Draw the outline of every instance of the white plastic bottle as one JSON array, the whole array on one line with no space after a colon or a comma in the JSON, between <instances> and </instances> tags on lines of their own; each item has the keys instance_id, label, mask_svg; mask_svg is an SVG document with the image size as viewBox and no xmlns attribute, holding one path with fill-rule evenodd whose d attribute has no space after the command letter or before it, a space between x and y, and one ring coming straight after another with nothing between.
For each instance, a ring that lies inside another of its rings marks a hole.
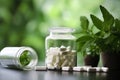
<instances>
[{"instance_id":1,"label":"white plastic bottle","mask_svg":"<svg viewBox=\"0 0 120 80\"><path fill-rule=\"evenodd\" d=\"M34 68L38 61L38 57L36 53L32 48L28 47L6 47L2 49L0 53L0 62L3 67L16 68L26 70L30 70L34 69Z\"/></svg>"}]
</instances>

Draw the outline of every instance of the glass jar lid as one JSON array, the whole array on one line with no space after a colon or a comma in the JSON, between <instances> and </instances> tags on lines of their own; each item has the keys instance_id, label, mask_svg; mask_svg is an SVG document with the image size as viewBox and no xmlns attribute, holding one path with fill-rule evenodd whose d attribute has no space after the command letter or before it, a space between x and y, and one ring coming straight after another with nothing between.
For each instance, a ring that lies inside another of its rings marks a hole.
<instances>
[{"instance_id":1,"label":"glass jar lid","mask_svg":"<svg viewBox=\"0 0 120 80\"><path fill-rule=\"evenodd\" d=\"M50 29L50 32L55 33L72 33L76 30L75 29L64 27L54 27Z\"/></svg>"}]
</instances>

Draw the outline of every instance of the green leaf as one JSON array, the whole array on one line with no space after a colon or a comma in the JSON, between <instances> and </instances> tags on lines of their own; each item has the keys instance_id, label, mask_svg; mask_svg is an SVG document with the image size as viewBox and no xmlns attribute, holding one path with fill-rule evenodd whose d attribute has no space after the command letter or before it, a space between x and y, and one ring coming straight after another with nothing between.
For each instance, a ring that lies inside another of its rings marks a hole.
<instances>
[{"instance_id":1,"label":"green leaf","mask_svg":"<svg viewBox=\"0 0 120 80\"><path fill-rule=\"evenodd\" d=\"M102 24L104 23L100 20L100 19L95 16L91 14L90 16L94 25L100 30L104 29L103 28Z\"/></svg>"},{"instance_id":2,"label":"green leaf","mask_svg":"<svg viewBox=\"0 0 120 80\"><path fill-rule=\"evenodd\" d=\"M93 39L90 35L84 35L86 36L79 37L77 40L77 42L85 42L90 40Z\"/></svg>"},{"instance_id":3,"label":"green leaf","mask_svg":"<svg viewBox=\"0 0 120 80\"><path fill-rule=\"evenodd\" d=\"M89 25L89 21L88 20L85 16L81 16L80 19L81 23L81 27L83 30L87 30Z\"/></svg>"},{"instance_id":4,"label":"green leaf","mask_svg":"<svg viewBox=\"0 0 120 80\"><path fill-rule=\"evenodd\" d=\"M29 64L31 60L31 56L30 56L28 51L24 51L20 56L20 62L22 66L25 66Z\"/></svg>"},{"instance_id":5,"label":"green leaf","mask_svg":"<svg viewBox=\"0 0 120 80\"><path fill-rule=\"evenodd\" d=\"M100 5L100 9L101 11L105 22L108 21L113 21L114 19L114 17L109 13L107 9Z\"/></svg>"},{"instance_id":6,"label":"green leaf","mask_svg":"<svg viewBox=\"0 0 120 80\"><path fill-rule=\"evenodd\" d=\"M102 6L100 6L100 9L102 13L104 21L103 24L103 30L107 32L111 30L110 29L114 22L114 18L107 10L107 9Z\"/></svg>"}]
</instances>

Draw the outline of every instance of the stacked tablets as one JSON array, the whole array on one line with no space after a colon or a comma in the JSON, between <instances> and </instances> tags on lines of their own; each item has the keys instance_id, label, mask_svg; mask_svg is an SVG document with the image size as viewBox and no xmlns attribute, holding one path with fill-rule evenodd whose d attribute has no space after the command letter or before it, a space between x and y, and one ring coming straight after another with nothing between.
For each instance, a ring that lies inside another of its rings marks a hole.
<instances>
[{"instance_id":1,"label":"stacked tablets","mask_svg":"<svg viewBox=\"0 0 120 80\"><path fill-rule=\"evenodd\" d=\"M81 72L108 72L108 68L106 67L98 67L84 66L79 66L75 67L72 67L74 68L68 67L63 67L59 70L70 72L68 71ZM53 68L50 69L45 66L36 66L35 69L37 71L44 71L51 70L55 70L57 69Z\"/></svg>"},{"instance_id":2,"label":"stacked tablets","mask_svg":"<svg viewBox=\"0 0 120 80\"><path fill-rule=\"evenodd\" d=\"M68 66L71 67L75 66L76 64L75 65L76 61L75 62L76 58L75 60L76 56L75 58L76 54L76 51L71 49L71 47L69 46L67 47L63 46L59 47L61 48L57 47L52 47L47 50L45 63L46 63L47 68L52 69L54 68L59 69L62 67Z\"/></svg>"}]
</instances>

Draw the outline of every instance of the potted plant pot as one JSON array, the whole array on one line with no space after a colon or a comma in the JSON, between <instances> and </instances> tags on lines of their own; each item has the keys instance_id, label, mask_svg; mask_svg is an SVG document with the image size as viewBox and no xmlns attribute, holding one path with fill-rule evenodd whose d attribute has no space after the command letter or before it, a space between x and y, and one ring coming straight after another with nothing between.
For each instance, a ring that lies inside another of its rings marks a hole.
<instances>
[{"instance_id":1,"label":"potted plant pot","mask_svg":"<svg viewBox=\"0 0 120 80\"><path fill-rule=\"evenodd\" d=\"M88 66L97 67L99 62L99 57L100 59L99 55L86 55L84 58L84 62L85 66Z\"/></svg>"},{"instance_id":2,"label":"potted plant pot","mask_svg":"<svg viewBox=\"0 0 120 80\"><path fill-rule=\"evenodd\" d=\"M101 55L101 59L104 67L108 67L110 69L120 69L120 54L118 53L107 52L109 51L105 52L104 51Z\"/></svg>"}]
</instances>

